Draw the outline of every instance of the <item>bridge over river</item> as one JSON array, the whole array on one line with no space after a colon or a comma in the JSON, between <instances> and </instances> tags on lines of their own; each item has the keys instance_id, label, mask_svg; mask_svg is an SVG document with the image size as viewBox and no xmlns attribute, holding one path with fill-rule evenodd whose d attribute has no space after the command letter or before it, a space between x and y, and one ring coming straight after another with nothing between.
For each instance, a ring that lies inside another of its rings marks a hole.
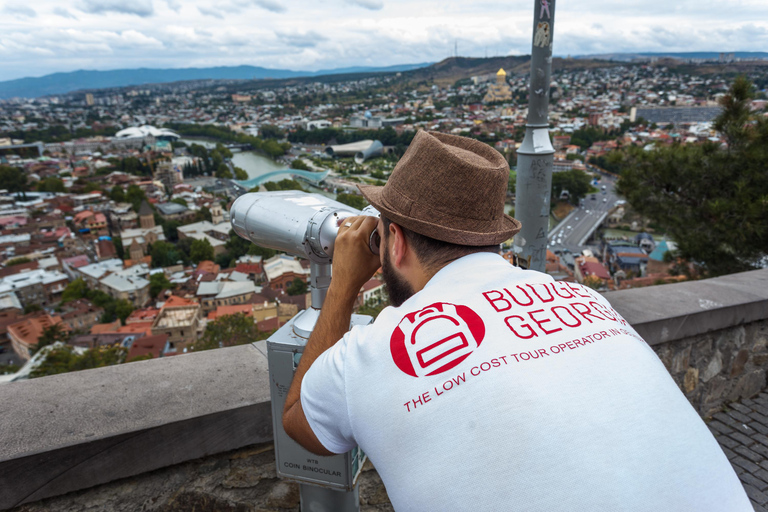
<instances>
[{"instance_id":1,"label":"bridge over river","mask_svg":"<svg viewBox=\"0 0 768 512\"><path fill-rule=\"evenodd\" d=\"M266 173L251 179L242 181L235 180L238 184L249 189L257 186L278 176L284 175L301 177L316 184L322 181L330 174L330 170L326 170L322 172L316 172L294 169L287 168Z\"/></svg>"}]
</instances>

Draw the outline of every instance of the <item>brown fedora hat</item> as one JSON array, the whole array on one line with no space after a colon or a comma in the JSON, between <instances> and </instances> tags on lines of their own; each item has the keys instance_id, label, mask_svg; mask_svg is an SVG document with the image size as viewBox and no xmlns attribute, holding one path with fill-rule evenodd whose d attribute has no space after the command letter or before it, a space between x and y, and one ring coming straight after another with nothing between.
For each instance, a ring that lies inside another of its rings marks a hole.
<instances>
[{"instance_id":1,"label":"brown fedora hat","mask_svg":"<svg viewBox=\"0 0 768 512\"><path fill-rule=\"evenodd\" d=\"M474 139L435 132L419 131L384 186L358 185L363 196L388 219L419 234L450 243L473 246L493 245L507 240L520 231L521 223L503 212L509 177L509 167L502 155L486 144Z\"/></svg>"}]
</instances>

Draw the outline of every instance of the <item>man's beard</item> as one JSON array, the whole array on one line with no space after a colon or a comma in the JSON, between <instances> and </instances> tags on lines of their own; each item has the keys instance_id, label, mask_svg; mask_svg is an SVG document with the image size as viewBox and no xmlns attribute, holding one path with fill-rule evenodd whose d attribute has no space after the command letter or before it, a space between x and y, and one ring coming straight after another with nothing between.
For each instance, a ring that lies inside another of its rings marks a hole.
<instances>
[{"instance_id":1,"label":"man's beard","mask_svg":"<svg viewBox=\"0 0 768 512\"><path fill-rule=\"evenodd\" d=\"M382 263L382 273L388 296L392 305L398 307L401 305L414 294L413 288L394 268L389 260L388 251L384 249Z\"/></svg>"}]
</instances>

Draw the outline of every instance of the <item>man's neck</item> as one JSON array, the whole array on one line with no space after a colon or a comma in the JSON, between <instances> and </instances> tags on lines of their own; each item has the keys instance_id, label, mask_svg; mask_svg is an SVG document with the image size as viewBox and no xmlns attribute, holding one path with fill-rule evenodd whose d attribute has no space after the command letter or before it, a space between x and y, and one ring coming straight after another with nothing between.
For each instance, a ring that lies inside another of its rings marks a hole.
<instances>
[{"instance_id":1,"label":"man's neck","mask_svg":"<svg viewBox=\"0 0 768 512\"><path fill-rule=\"evenodd\" d=\"M493 254L488 251L476 251L463 255L433 266L429 268L425 268L420 265L418 273L414 276L414 280L410 281L411 286L412 285L415 292L422 290L433 277L444 268L454 262L467 256L480 253Z\"/></svg>"}]
</instances>

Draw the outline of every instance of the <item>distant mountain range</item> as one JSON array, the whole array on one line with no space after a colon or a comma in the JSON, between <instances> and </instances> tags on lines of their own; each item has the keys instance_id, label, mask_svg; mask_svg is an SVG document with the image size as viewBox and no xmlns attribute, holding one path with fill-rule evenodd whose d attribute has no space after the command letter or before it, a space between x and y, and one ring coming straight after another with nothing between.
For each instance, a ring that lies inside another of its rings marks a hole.
<instances>
[{"instance_id":1,"label":"distant mountain range","mask_svg":"<svg viewBox=\"0 0 768 512\"><path fill-rule=\"evenodd\" d=\"M39 77L32 77L0 82L0 99L19 97L32 98L49 95L64 94L75 91L134 86L196 80L222 80L287 79L363 73L381 73L407 72L411 78L427 79L449 82L472 75L495 72L500 66L514 73L528 73L530 55L481 58L456 57L446 59L438 63L425 63L398 65L385 67L351 67L322 70L313 72L266 68L254 66L166 69L151 69L145 68L102 71L86 70L56 73ZM718 60L720 52L681 52L659 53L638 52L574 56L575 60L610 60L628 62L638 58L673 58L685 60L695 59ZM768 59L768 52L727 52L739 59ZM568 60L559 59L564 67L572 67Z\"/></svg>"},{"instance_id":2,"label":"distant mountain range","mask_svg":"<svg viewBox=\"0 0 768 512\"><path fill-rule=\"evenodd\" d=\"M428 66L431 63L421 63L379 67L352 67L322 70L314 72L271 69L255 66L168 69L151 69L145 68L102 71L88 70L55 73L39 77L30 77L0 82L0 99L19 97L32 98L49 95L63 94L74 91L88 89L98 89L194 80L259 79L277 79L345 74L406 71Z\"/></svg>"},{"instance_id":3,"label":"distant mountain range","mask_svg":"<svg viewBox=\"0 0 768 512\"><path fill-rule=\"evenodd\" d=\"M629 61L639 58L673 58L685 60L695 59L716 60L720 57L720 52L672 52L666 53L660 52L656 53L650 52L641 52L637 53L618 53L582 55L574 57L580 59L597 59L606 60ZM731 54L738 59L745 59L749 60L768 59L768 53L764 52L747 52L736 51L732 52L722 52Z\"/></svg>"}]
</instances>

